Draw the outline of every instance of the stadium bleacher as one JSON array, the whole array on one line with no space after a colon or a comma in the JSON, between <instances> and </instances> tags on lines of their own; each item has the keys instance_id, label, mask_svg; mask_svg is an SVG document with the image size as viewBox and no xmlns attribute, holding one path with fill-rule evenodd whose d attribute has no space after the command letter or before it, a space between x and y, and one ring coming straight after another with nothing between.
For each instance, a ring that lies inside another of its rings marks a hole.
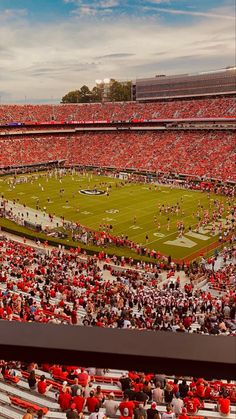
<instances>
[{"instance_id":1,"label":"stadium bleacher","mask_svg":"<svg viewBox=\"0 0 236 419\"><path fill-rule=\"evenodd\" d=\"M0 244L0 321L35 321L45 323L66 324L102 327L112 327L161 330L185 333L198 333L210 335L235 335L235 246L218 257L225 258L223 266L215 272L209 259L207 266L196 266L180 279L175 266L165 272L158 268L149 274L127 266L120 270L115 267L102 270L97 258L80 259L75 254L54 249L49 254L2 237ZM67 166L79 165L84 166L109 167L170 173L180 173L208 178L216 178L226 181L236 181L235 162L235 143L234 132L230 130L213 130L182 130L126 132L91 132L72 134L45 133L38 135L8 135L2 131L0 138L0 167L64 160ZM234 98L224 98L148 103L73 104L63 105L0 105L0 125L15 123L33 123L88 121L131 121L136 119L229 118L236 116L236 104ZM32 408L35 413L42 409L45 418L68 418L67 413L61 410L58 400L58 393L69 392L74 379L67 378L69 369L65 367L59 374L52 374L51 366L33 365L37 382L43 374L50 388L45 395L29 388L28 381L30 366L18 363L8 364L2 360L0 370L0 418L21 419L26 410ZM91 388L96 392L99 385L105 400L112 392L118 406L123 398L121 376L128 374L132 379L133 397L136 403L141 404L136 393L149 394L142 391L146 380L153 391L157 382L152 375L148 377L143 374L118 370L98 370L89 368L90 384L81 387L88 399ZM235 383L196 380L188 377L187 384L199 398L198 386L204 385L204 394L200 398L203 402L198 412L189 412L187 417L222 417L216 401L224 395L230 400L231 409L226 418L234 419L236 412L236 392ZM178 390L175 386L174 377L165 377L164 388L170 386L174 398ZM160 414L165 414L168 402L163 400L156 406ZM104 418L106 408L102 402L98 418ZM75 409L75 417L90 417L86 406L82 416L78 416ZM152 395L145 405L145 411L151 406ZM120 417L122 412L118 410L116 417Z\"/></svg>"},{"instance_id":2,"label":"stadium bleacher","mask_svg":"<svg viewBox=\"0 0 236 419\"><path fill-rule=\"evenodd\" d=\"M76 165L102 167L112 167L119 170L124 169L130 169L169 173L178 173L232 181L236 181L235 160L235 133L226 131L178 131L128 132L89 132L77 134L54 134L35 136L22 135L17 137L11 136L4 136L0 137L1 156L0 167L5 167L15 165L26 165L34 163L42 163L54 160L65 160L65 164L71 166Z\"/></svg>"},{"instance_id":3,"label":"stadium bleacher","mask_svg":"<svg viewBox=\"0 0 236 419\"><path fill-rule=\"evenodd\" d=\"M0 105L0 125L16 122L27 123L62 121L68 122L73 121L107 121L128 121L140 118L144 120L157 119L190 118L205 118L236 117L236 105L233 97L223 97L218 98L190 100L170 101L147 103L126 102L118 103L74 104L52 105Z\"/></svg>"}]
</instances>

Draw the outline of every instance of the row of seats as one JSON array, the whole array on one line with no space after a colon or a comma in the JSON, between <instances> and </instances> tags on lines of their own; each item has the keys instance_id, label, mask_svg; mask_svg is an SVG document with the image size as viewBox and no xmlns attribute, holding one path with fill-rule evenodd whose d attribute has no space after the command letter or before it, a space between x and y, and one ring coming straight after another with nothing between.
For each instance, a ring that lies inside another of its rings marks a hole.
<instances>
[{"instance_id":1,"label":"row of seats","mask_svg":"<svg viewBox=\"0 0 236 419\"><path fill-rule=\"evenodd\" d=\"M96 120L123 121L139 119L149 119L196 118L236 117L236 105L233 97L224 97L222 98L187 100L178 100L149 103L126 102L120 103L73 104L51 105L0 105L0 126L5 123L18 122L26 123L35 122L66 121L87 121Z\"/></svg>"},{"instance_id":2,"label":"row of seats","mask_svg":"<svg viewBox=\"0 0 236 419\"><path fill-rule=\"evenodd\" d=\"M234 132L218 131L189 131L135 132L96 132L67 135L47 135L32 137L25 135L18 137L0 137L1 154L0 167L16 165L24 165L55 160L65 160L66 164L105 167L113 167L117 169L130 169L180 173L191 175L208 177L236 181L235 158L236 154Z\"/></svg>"},{"instance_id":3,"label":"row of seats","mask_svg":"<svg viewBox=\"0 0 236 419\"><path fill-rule=\"evenodd\" d=\"M59 384L53 376L53 371L61 366L44 364L39 367L34 364L22 365L13 363L14 369L11 365L11 372L21 377L15 386L11 383L0 379L0 403L6 407L15 406L18 410L31 408L35 412L42 410L46 418L63 418L67 417L65 412L74 402L79 413L81 408L85 416L94 412L95 405L101 406L100 412L109 417L118 417L123 414L123 409L127 407L132 413L128 416L133 417L133 409L138 408L143 404L146 411L151 408L151 403L156 403L156 408L160 414L165 414L167 405L172 404L172 413L180 409L181 413L182 406L186 405L185 419L191 418L195 415L219 418L219 413L217 407L217 401L225 394L231 405L231 413L226 416L233 419L236 412L236 384L218 380L207 381L201 378L183 380L168 377L163 374L146 374L134 371L130 372L115 370L106 370L91 368L85 369L75 366L69 367L63 366L63 383ZM27 382L32 370L35 371L37 380L44 375L46 384L52 386L53 390L48 390L43 394L30 390ZM65 379L65 372L73 377L84 375L88 379L82 388L77 379ZM106 413L115 405L120 408L115 416L111 416ZM200 402L198 412L192 409L192 400ZM13 415L11 409L8 417L12 419L22 417ZM98 371L99 375L91 375L91 373ZM78 396L70 397L78 392ZM82 407L87 399L86 406ZM179 401L176 402L176 396Z\"/></svg>"}]
</instances>

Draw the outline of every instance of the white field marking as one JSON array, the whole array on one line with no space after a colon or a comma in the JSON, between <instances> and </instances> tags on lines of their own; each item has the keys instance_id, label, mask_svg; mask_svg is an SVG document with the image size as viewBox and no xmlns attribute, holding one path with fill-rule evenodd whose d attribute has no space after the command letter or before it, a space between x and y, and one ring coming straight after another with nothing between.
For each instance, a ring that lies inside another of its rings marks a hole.
<instances>
[{"instance_id":1,"label":"white field marking","mask_svg":"<svg viewBox=\"0 0 236 419\"><path fill-rule=\"evenodd\" d=\"M138 229L142 229L144 228L136 225L133 225L128 228L130 229L137 230Z\"/></svg>"},{"instance_id":2,"label":"white field marking","mask_svg":"<svg viewBox=\"0 0 236 419\"><path fill-rule=\"evenodd\" d=\"M200 233L203 234L201 233L205 234L208 234L212 237L214 237L218 235L219 233L219 229L216 228L215 231L212 231L212 229L202 229L204 230L199 229Z\"/></svg>"},{"instance_id":3,"label":"white field marking","mask_svg":"<svg viewBox=\"0 0 236 419\"><path fill-rule=\"evenodd\" d=\"M66 206L62 206L62 208L68 209L72 207L69 205L64 205Z\"/></svg>"},{"instance_id":4,"label":"white field marking","mask_svg":"<svg viewBox=\"0 0 236 419\"><path fill-rule=\"evenodd\" d=\"M81 211L81 214L87 215L94 214L88 211ZM78 210L79 212L79 209Z\"/></svg>"},{"instance_id":5,"label":"white field marking","mask_svg":"<svg viewBox=\"0 0 236 419\"><path fill-rule=\"evenodd\" d=\"M206 235L201 234L196 232L189 231L188 233L185 233L186 235L187 236L201 240L206 241L210 239L210 237Z\"/></svg>"},{"instance_id":6,"label":"white field marking","mask_svg":"<svg viewBox=\"0 0 236 419\"><path fill-rule=\"evenodd\" d=\"M154 236L160 238L162 238L166 236L162 233L156 232L158 233L153 233Z\"/></svg>"},{"instance_id":7,"label":"white field marking","mask_svg":"<svg viewBox=\"0 0 236 419\"><path fill-rule=\"evenodd\" d=\"M163 191L163 190L160 192L169 194L171 192L169 191Z\"/></svg>"},{"instance_id":8,"label":"white field marking","mask_svg":"<svg viewBox=\"0 0 236 419\"><path fill-rule=\"evenodd\" d=\"M189 194L185 194L182 196L188 197L192 197L194 195Z\"/></svg>"},{"instance_id":9,"label":"white field marking","mask_svg":"<svg viewBox=\"0 0 236 419\"><path fill-rule=\"evenodd\" d=\"M31 196L32 200L33 198L34 200L39 199L39 197L35 196Z\"/></svg>"},{"instance_id":10,"label":"white field marking","mask_svg":"<svg viewBox=\"0 0 236 419\"><path fill-rule=\"evenodd\" d=\"M102 219L104 221L109 221L107 222L112 221L115 219L107 217Z\"/></svg>"},{"instance_id":11,"label":"white field marking","mask_svg":"<svg viewBox=\"0 0 236 419\"><path fill-rule=\"evenodd\" d=\"M19 192L16 194L20 195L24 195L26 193L22 192Z\"/></svg>"},{"instance_id":12,"label":"white field marking","mask_svg":"<svg viewBox=\"0 0 236 419\"><path fill-rule=\"evenodd\" d=\"M197 243L196 243L184 236L181 238L176 238L175 240L171 241L164 242L164 244L166 244L179 247L191 248L197 245Z\"/></svg>"},{"instance_id":13,"label":"white field marking","mask_svg":"<svg viewBox=\"0 0 236 419\"><path fill-rule=\"evenodd\" d=\"M119 210L117 209L112 209L104 211L109 214L114 214L119 213Z\"/></svg>"}]
</instances>

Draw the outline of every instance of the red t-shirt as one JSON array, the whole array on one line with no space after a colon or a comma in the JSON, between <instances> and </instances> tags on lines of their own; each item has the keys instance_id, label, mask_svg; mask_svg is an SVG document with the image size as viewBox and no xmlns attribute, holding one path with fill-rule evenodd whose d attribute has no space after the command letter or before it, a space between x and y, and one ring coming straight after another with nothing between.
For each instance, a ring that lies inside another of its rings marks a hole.
<instances>
[{"instance_id":1,"label":"red t-shirt","mask_svg":"<svg viewBox=\"0 0 236 419\"><path fill-rule=\"evenodd\" d=\"M88 381L88 374L84 372L82 372L78 374L77 379L78 377L79 382L82 386L86 386Z\"/></svg>"},{"instance_id":2,"label":"red t-shirt","mask_svg":"<svg viewBox=\"0 0 236 419\"><path fill-rule=\"evenodd\" d=\"M53 366L51 371L53 376L55 375L56 376L60 376L62 372L62 368L58 366Z\"/></svg>"},{"instance_id":3,"label":"red t-shirt","mask_svg":"<svg viewBox=\"0 0 236 419\"><path fill-rule=\"evenodd\" d=\"M209 386L207 386L205 390L205 396L204 394L205 399L209 399L211 396L211 387Z\"/></svg>"},{"instance_id":4,"label":"red t-shirt","mask_svg":"<svg viewBox=\"0 0 236 419\"><path fill-rule=\"evenodd\" d=\"M71 402L72 398L72 397L69 393L65 392L67 393L60 393L58 400L58 404L59 403L62 410L68 410L70 407Z\"/></svg>"},{"instance_id":5,"label":"red t-shirt","mask_svg":"<svg viewBox=\"0 0 236 419\"><path fill-rule=\"evenodd\" d=\"M76 404L76 408L79 414L80 413L81 413L83 408L85 399L81 396L75 396L73 399L73 404L74 402Z\"/></svg>"},{"instance_id":6,"label":"red t-shirt","mask_svg":"<svg viewBox=\"0 0 236 419\"><path fill-rule=\"evenodd\" d=\"M187 412L193 414L191 413L196 413L198 409L201 405L200 401L197 398L187 397L184 400L185 406L187 410Z\"/></svg>"},{"instance_id":7,"label":"red t-shirt","mask_svg":"<svg viewBox=\"0 0 236 419\"><path fill-rule=\"evenodd\" d=\"M0 317L1 319L4 318L4 310L1 306L0 308Z\"/></svg>"},{"instance_id":8,"label":"red t-shirt","mask_svg":"<svg viewBox=\"0 0 236 419\"><path fill-rule=\"evenodd\" d=\"M219 409L221 413L226 414L228 414L230 411L230 400L227 398L219 398L218 401L219 405Z\"/></svg>"},{"instance_id":9,"label":"red t-shirt","mask_svg":"<svg viewBox=\"0 0 236 419\"><path fill-rule=\"evenodd\" d=\"M133 384L134 390L135 392L139 392L143 390L143 383L135 383Z\"/></svg>"},{"instance_id":10,"label":"red t-shirt","mask_svg":"<svg viewBox=\"0 0 236 419\"><path fill-rule=\"evenodd\" d=\"M205 395L205 387L203 383L202 383L197 386L196 395L199 397L203 398Z\"/></svg>"},{"instance_id":11,"label":"red t-shirt","mask_svg":"<svg viewBox=\"0 0 236 419\"><path fill-rule=\"evenodd\" d=\"M129 411L129 416L133 417L133 411L135 407L135 404L131 401L124 401L120 403L119 408L120 411L122 416L123 416L124 410L126 407Z\"/></svg>"},{"instance_id":12,"label":"red t-shirt","mask_svg":"<svg viewBox=\"0 0 236 419\"><path fill-rule=\"evenodd\" d=\"M47 385L46 381L39 381L37 387L38 385L38 392L41 394L45 394L47 386Z\"/></svg>"},{"instance_id":13,"label":"red t-shirt","mask_svg":"<svg viewBox=\"0 0 236 419\"><path fill-rule=\"evenodd\" d=\"M87 400L87 405L89 413L94 413L95 411L95 407L99 405L99 402L97 398L95 397L88 397Z\"/></svg>"}]
</instances>

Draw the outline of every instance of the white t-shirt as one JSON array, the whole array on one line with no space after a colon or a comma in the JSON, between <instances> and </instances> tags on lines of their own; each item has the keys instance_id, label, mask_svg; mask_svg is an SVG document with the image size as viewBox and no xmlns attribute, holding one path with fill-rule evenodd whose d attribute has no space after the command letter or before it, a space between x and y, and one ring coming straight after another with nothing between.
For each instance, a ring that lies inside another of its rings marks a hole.
<instances>
[{"instance_id":1,"label":"white t-shirt","mask_svg":"<svg viewBox=\"0 0 236 419\"><path fill-rule=\"evenodd\" d=\"M175 419L176 417L174 413L172 412L168 413L166 412L162 414L162 419Z\"/></svg>"},{"instance_id":2,"label":"white t-shirt","mask_svg":"<svg viewBox=\"0 0 236 419\"><path fill-rule=\"evenodd\" d=\"M173 412L177 415L181 414L183 406L184 406L184 404L183 400L182 400L178 398L173 398L172 402L171 403L171 404L173 408Z\"/></svg>"},{"instance_id":3,"label":"white t-shirt","mask_svg":"<svg viewBox=\"0 0 236 419\"><path fill-rule=\"evenodd\" d=\"M104 402L104 406L106 411L106 416L109 417L116 417L117 413L116 413L119 407L119 404L114 400L107 400Z\"/></svg>"}]
</instances>

